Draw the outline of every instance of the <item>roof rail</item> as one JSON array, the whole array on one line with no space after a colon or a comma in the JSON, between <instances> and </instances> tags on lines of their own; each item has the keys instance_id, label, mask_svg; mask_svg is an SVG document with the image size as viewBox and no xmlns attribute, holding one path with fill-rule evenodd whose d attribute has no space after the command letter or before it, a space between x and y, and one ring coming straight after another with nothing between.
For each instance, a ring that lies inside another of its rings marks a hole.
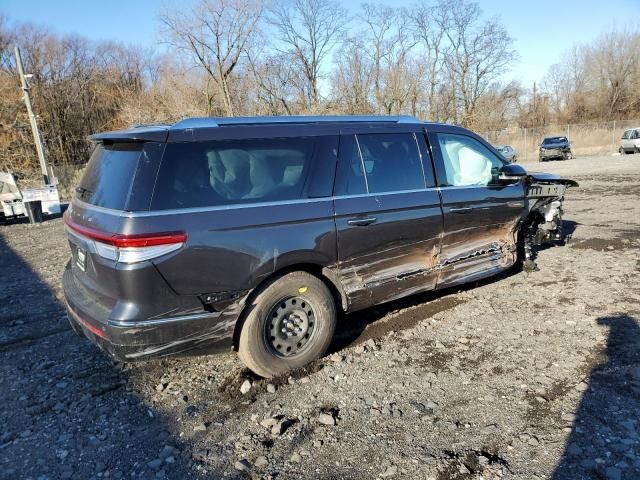
<instances>
[{"instance_id":1,"label":"roof rail","mask_svg":"<svg viewBox=\"0 0 640 480\"><path fill-rule=\"evenodd\" d=\"M163 127L165 128L171 125L159 123L138 123L130 126L129 128L132 129L146 128Z\"/></svg>"},{"instance_id":2,"label":"roof rail","mask_svg":"<svg viewBox=\"0 0 640 480\"><path fill-rule=\"evenodd\" d=\"M188 118L180 121L171 126L171 130L214 127L230 125L257 125L280 124L319 123L369 123L373 122L386 123L424 123L412 116L260 116L258 117L206 117Z\"/></svg>"}]
</instances>

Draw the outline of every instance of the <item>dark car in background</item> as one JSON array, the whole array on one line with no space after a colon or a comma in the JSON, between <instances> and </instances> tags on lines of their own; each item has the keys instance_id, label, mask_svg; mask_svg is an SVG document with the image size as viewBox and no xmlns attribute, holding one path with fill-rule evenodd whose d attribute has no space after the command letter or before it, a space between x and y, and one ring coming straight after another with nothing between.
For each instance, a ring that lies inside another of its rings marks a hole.
<instances>
[{"instance_id":1,"label":"dark car in background","mask_svg":"<svg viewBox=\"0 0 640 480\"><path fill-rule=\"evenodd\" d=\"M455 126L422 122L410 117L270 117L188 119L169 126L150 126L94 135L95 149L64 219L72 256L64 272L63 285L72 327L121 360L130 361L186 352L234 348L248 367L267 378L300 367L324 354L330 344L340 312L351 312L416 293L478 280L512 267L519 258L532 262L532 243L559 236L562 202L566 187L575 183L552 175L528 174L519 166L509 164L488 144L473 132Z\"/></svg>"},{"instance_id":2,"label":"dark car in background","mask_svg":"<svg viewBox=\"0 0 640 480\"><path fill-rule=\"evenodd\" d=\"M565 136L558 136L554 137L545 137L539 147L539 162L542 162L553 159L561 159L565 160L572 159L573 155L571 147L571 143Z\"/></svg>"}]
</instances>

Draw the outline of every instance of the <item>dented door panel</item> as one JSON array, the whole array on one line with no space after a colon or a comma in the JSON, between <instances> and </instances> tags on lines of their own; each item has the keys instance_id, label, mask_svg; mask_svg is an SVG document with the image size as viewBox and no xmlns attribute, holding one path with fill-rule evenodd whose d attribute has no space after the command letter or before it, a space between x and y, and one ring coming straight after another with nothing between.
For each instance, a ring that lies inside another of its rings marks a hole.
<instances>
[{"instance_id":1,"label":"dented door panel","mask_svg":"<svg viewBox=\"0 0 640 480\"><path fill-rule=\"evenodd\" d=\"M437 188L419 191L372 194L335 198L336 225L338 241L339 270L343 287L348 298L351 311L420 291L434 289L437 273L437 257L442 229L442 215ZM353 224L353 220L369 217L376 220L365 226Z\"/></svg>"},{"instance_id":2,"label":"dented door panel","mask_svg":"<svg viewBox=\"0 0 640 480\"><path fill-rule=\"evenodd\" d=\"M516 260L516 230L525 208L525 190L522 184L500 187L442 187L442 201L444 217L444 230L440 258L441 269L438 280L438 286L445 286L473 279L484 273L489 275L497 268L509 268Z\"/></svg>"},{"instance_id":3,"label":"dented door panel","mask_svg":"<svg viewBox=\"0 0 640 480\"><path fill-rule=\"evenodd\" d=\"M461 132L456 127L437 125L429 129L428 134L437 181L441 191L444 225L439 262L438 288L473 280L493 274L514 264L517 258L517 227L526 211L525 186L522 182L510 185L494 185L495 168L505 163L489 145L476 135L469 132ZM487 184L455 185L456 177L450 174L456 160L461 173L467 173L462 166L462 149L468 145L472 150L468 150L464 159L468 165L473 165L473 153L491 162L491 175L481 176ZM439 140L440 134L449 139L447 146L447 165ZM459 150L449 149L460 137Z\"/></svg>"}]
</instances>

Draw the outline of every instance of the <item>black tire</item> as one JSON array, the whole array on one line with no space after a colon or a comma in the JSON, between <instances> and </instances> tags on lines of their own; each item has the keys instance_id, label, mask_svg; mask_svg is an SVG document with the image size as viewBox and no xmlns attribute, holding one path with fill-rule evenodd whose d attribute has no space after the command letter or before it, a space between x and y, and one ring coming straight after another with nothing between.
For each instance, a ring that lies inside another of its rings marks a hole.
<instances>
[{"instance_id":1,"label":"black tire","mask_svg":"<svg viewBox=\"0 0 640 480\"><path fill-rule=\"evenodd\" d=\"M261 288L253 300L246 308L238 344L238 354L243 363L254 372L262 377L269 378L285 374L290 371L304 366L322 356L327 350L333 338L337 317L336 307L332 294L322 280L306 272L295 271L274 279ZM291 317L294 323L300 321L300 333L296 324L293 331L280 334L282 325L285 330L292 326ZM301 340L294 347L293 353L288 352L286 345ZM294 309L288 314L289 309Z\"/></svg>"},{"instance_id":2,"label":"black tire","mask_svg":"<svg viewBox=\"0 0 640 480\"><path fill-rule=\"evenodd\" d=\"M635 147L634 149L634 153L636 154L640 154L640 149L639 147Z\"/></svg>"}]
</instances>

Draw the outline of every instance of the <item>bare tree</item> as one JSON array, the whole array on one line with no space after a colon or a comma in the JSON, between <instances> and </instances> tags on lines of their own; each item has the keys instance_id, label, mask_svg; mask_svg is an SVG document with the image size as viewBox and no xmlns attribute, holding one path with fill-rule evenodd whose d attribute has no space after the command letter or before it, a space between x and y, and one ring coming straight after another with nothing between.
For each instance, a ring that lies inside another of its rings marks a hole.
<instances>
[{"instance_id":1,"label":"bare tree","mask_svg":"<svg viewBox=\"0 0 640 480\"><path fill-rule=\"evenodd\" d=\"M634 91L633 87L638 85L638 77L640 73L640 32L635 32L615 29L602 35L586 50L585 61L585 68L592 83L592 88L599 92L597 109L602 116L607 119L612 119L621 112L628 112L635 106L640 104L638 90Z\"/></svg>"},{"instance_id":2,"label":"bare tree","mask_svg":"<svg viewBox=\"0 0 640 480\"><path fill-rule=\"evenodd\" d=\"M257 33L264 9L263 0L199 0L189 12L180 11L166 12L159 17L171 39L171 44L191 57L195 64L205 69L219 89L223 99L226 114L232 116L235 112L230 79L244 52Z\"/></svg>"},{"instance_id":3,"label":"bare tree","mask_svg":"<svg viewBox=\"0 0 640 480\"><path fill-rule=\"evenodd\" d=\"M316 109L321 102L320 87L323 66L332 49L341 39L347 20L347 12L334 0L282 0L273 4L269 11L269 22L276 31L280 45L276 45L276 49L287 56L295 67L299 70L298 76L297 87L308 109Z\"/></svg>"},{"instance_id":4,"label":"bare tree","mask_svg":"<svg viewBox=\"0 0 640 480\"><path fill-rule=\"evenodd\" d=\"M464 0L442 0L436 7L440 12L433 18L439 28L445 32L448 45L446 60L446 67L449 71L449 77L455 87L456 102L460 111L460 120L462 124L473 125L475 109L478 101L491 85L504 74L506 69L518 57L512 47L512 41L503 25L496 19L481 21L481 10L478 4Z\"/></svg>"},{"instance_id":5,"label":"bare tree","mask_svg":"<svg viewBox=\"0 0 640 480\"><path fill-rule=\"evenodd\" d=\"M606 32L589 44L573 46L562 58L561 63L551 66L542 86L548 96L557 121L565 123L633 117L640 113L640 97L637 92L640 88L640 31L636 29L614 29Z\"/></svg>"},{"instance_id":6,"label":"bare tree","mask_svg":"<svg viewBox=\"0 0 640 480\"><path fill-rule=\"evenodd\" d=\"M366 45L360 36L347 38L336 54L336 63L337 67L332 85L332 95L339 110L347 114L362 114L374 112L374 108L372 104L373 66L371 59L367 54Z\"/></svg>"},{"instance_id":7,"label":"bare tree","mask_svg":"<svg viewBox=\"0 0 640 480\"><path fill-rule=\"evenodd\" d=\"M373 88L377 112L388 114L404 112L415 96L416 88L416 82L421 77L411 72L411 53L416 43L409 31L404 25L406 14L404 10L377 4L363 4L357 18L365 26L362 35L364 40L363 51L370 56L370 62L372 66Z\"/></svg>"},{"instance_id":8,"label":"bare tree","mask_svg":"<svg viewBox=\"0 0 640 480\"><path fill-rule=\"evenodd\" d=\"M426 91L427 110L429 118L435 120L444 120L444 114L441 110L442 103L440 97L447 52L446 35L444 28L446 21L442 17L447 15L442 5L434 6L422 0L409 11L410 18L415 35L422 48L419 61L424 65L427 86Z\"/></svg>"}]
</instances>

